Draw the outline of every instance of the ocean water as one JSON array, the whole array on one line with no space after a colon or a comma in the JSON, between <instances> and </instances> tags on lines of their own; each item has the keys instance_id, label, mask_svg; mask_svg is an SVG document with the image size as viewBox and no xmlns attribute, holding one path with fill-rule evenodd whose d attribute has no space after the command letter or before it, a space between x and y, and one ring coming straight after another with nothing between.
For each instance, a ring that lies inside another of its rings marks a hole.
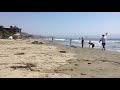
<instances>
[{"instance_id":1,"label":"ocean water","mask_svg":"<svg viewBox=\"0 0 120 90\"><path fill-rule=\"evenodd\" d=\"M115 51L120 52L120 39L107 39L106 42L106 50ZM89 48L89 43L88 45L89 41L90 40L91 40L91 42L95 44L95 47L93 48L100 48L101 50L102 46L100 42L99 44L99 39L89 39L85 39L85 42L84 47ZM67 39L56 38L53 40L60 44L65 45L70 45L70 41L71 40ZM77 39L73 39L72 41L72 45L81 47L81 40Z\"/></svg>"}]
</instances>

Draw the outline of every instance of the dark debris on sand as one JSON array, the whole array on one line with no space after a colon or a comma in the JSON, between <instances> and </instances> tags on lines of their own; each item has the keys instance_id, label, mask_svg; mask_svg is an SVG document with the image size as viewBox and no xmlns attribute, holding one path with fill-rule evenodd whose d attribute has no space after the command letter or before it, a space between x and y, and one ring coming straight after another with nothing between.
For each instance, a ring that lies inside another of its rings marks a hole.
<instances>
[{"instance_id":1,"label":"dark debris on sand","mask_svg":"<svg viewBox=\"0 0 120 90\"><path fill-rule=\"evenodd\" d=\"M45 44L42 42L35 41L33 42L31 43L33 44Z\"/></svg>"},{"instance_id":2,"label":"dark debris on sand","mask_svg":"<svg viewBox=\"0 0 120 90\"><path fill-rule=\"evenodd\" d=\"M36 64L28 63L24 63L23 65L15 66L13 66L9 67L15 70L18 69L25 69L33 71L34 71L36 70L32 69L32 67L36 67Z\"/></svg>"},{"instance_id":3,"label":"dark debris on sand","mask_svg":"<svg viewBox=\"0 0 120 90\"><path fill-rule=\"evenodd\" d=\"M58 51L61 53L68 53L65 51Z\"/></svg>"},{"instance_id":4,"label":"dark debris on sand","mask_svg":"<svg viewBox=\"0 0 120 90\"><path fill-rule=\"evenodd\" d=\"M16 53L13 55L24 55L26 53Z\"/></svg>"}]
</instances>

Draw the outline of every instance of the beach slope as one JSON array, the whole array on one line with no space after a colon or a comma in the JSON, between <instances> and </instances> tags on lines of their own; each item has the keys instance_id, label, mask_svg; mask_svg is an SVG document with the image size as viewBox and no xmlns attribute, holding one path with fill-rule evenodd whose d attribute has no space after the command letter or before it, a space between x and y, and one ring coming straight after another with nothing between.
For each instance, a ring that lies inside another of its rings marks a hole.
<instances>
[{"instance_id":1,"label":"beach slope","mask_svg":"<svg viewBox=\"0 0 120 90\"><path fill-rule=\"evenodd\" d=\"M0 43L0 78L115 78L120 77L120 53L116 52L107 51L103 51L99 49L93 49L77 47L74 47L59 45L42 41L44 43L42 44L35 44L31 43L35 40L2 40L1 38Z\"/></svg>"}]
</instances>

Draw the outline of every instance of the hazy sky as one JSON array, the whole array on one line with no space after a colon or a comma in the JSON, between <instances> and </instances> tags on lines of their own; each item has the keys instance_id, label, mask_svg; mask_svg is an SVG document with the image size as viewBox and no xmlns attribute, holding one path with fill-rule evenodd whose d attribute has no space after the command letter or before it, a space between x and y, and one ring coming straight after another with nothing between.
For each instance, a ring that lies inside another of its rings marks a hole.
<instances>
[{"instance_id":1,"label":"hazy sky","mask_svg":"<svg viewBox=\"0 0 120 90\"><path fill-rule=\"evenodd\" d=\"M103 34L107 32L108 32L109 35L120 35L120 12L0 12L0 24L6 27L8 27L11 25L15 25L21 28L25 32L33 34L47 35L62 36L74 36L81 35L79 36L99 35Z\"/></svg>"}]
</instances>

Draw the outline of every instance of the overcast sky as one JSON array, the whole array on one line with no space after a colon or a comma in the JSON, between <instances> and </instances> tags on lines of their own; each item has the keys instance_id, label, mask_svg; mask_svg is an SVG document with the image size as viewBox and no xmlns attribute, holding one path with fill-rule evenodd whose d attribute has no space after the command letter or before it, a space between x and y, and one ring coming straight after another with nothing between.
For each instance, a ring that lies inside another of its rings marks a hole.
<instances>
[{"instance_id":1,"label":"overcast sky","mask_svg":"<svg viewBox=\"0 0 120 90\"><path fill-rule=\"evenodd\" d=\"M22 28L23 31L29 33L34 34L59 36L85 36L100 35L105 33L108 32L108 34L112 36L113 35L120 35L120 12L0 12L0 24L6 27L8 27L11 25L15 25L21 28Z\"/></svg>"}]
</instances>

